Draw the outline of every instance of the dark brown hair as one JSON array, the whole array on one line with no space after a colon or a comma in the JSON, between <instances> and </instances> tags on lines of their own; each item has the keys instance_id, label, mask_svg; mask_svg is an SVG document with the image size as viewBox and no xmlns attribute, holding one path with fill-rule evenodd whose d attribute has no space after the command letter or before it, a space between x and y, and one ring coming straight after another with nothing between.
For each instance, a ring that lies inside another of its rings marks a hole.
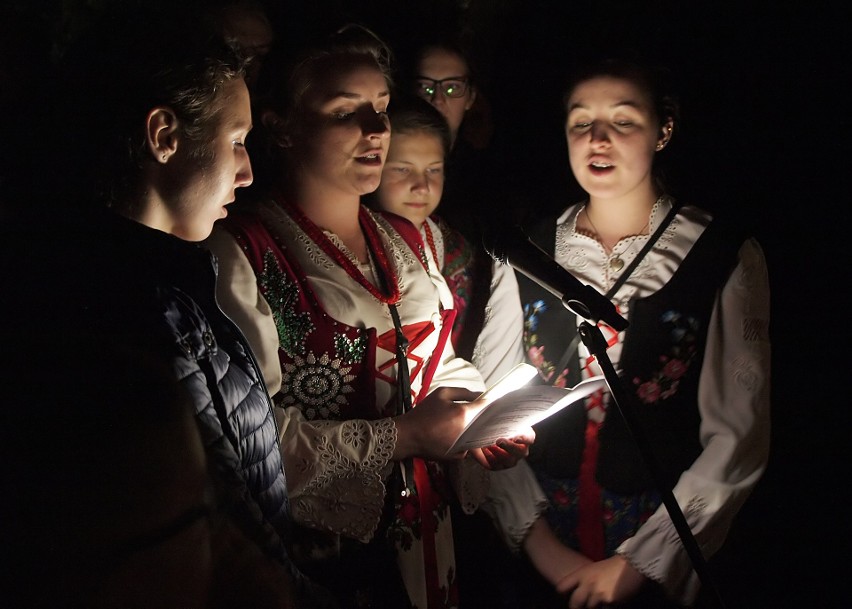
<instances>
[{"instance_id":1,"label":"dark brown hair","mask_svg":"<svg viewBox=\"0 0 852 609\"><path fill-rule=\"evenodd\" d=\"M225 42L220 33L212 28L192 3L181 7L169 5L167 10L157 10L157 1L139 6L115 6L97 16L70 47L63 61L63 89L67 95L60 125L65 133L68 159L73 162L72 155L81 159L73 174L88 197L110 206L124 206L139 187L141 169L150 156L145 144L144 126L147 113L154 107L162 105L171 108L178 118L181 136L197 144L193 149L196 157L205 158L211 154L207 140L216 128L221 105L221 93L226 83L244 76L245 61L239 52Z\"/></svg>"},{"instance_id":2,"label":"dark brown hair","mask_svg":"<svg viewBox=\"0 0 852 609\"><path fill-rule=\"evenodd\" d=\"M597 77L612 77L626 80L632 83L648 95L652 105L652 109L661 128L670 118L676 124L680 119L679 103L672 89L670 73L664 67L642 63L639 59L616 58L606 58L593 63L582 65L569 77L564 94L563 101L566 106L571 95L579 84Z\"/></svg>"},{"instance_id":3,"label":"dark brown hair","mask_svg":"<svg viewBox=\"0 0 852 609\"><path fill-rule=\"evenodd\" d=\"M445 157L449 155L450 149L450 131L445 117L431 104L421 97L412 95L403 95L399 97L395 97L388 110L389 117L393 134L401 134L424 133L437 137L441 142Z\"/></svg>"}]
</instances>

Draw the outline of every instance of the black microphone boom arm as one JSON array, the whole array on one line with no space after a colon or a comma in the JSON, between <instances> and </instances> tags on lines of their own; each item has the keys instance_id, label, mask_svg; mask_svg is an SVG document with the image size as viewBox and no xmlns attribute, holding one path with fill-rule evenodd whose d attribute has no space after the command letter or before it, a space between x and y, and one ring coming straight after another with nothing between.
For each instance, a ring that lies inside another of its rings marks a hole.
<instances>
[{"instance_id":1,"label":"black microphone boom arm","mask_svg":"<svg viewBox=\"0 0 852 609\"><path fill-rule=\"evenodd\" d=\"M612 302L606 297L589 285L584 285L543 250L530 240L520 227L516 226L511 229L499 232L496 236L487 232L483 240L486 251L497 261L502 264L508 264L559 298L564 306L576 314L593 323L603 321L617 331L621 331L627 328L628 322L620 315Z\"/></svg>"}]
</instances>

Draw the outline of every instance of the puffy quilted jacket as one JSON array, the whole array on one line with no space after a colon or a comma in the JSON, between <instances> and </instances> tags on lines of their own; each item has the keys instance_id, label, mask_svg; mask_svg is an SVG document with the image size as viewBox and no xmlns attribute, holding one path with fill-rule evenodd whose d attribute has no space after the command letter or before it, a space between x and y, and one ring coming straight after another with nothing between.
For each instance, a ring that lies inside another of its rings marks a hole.
<instances>
[{"instance_id":1,"label":"puffy quilted jacket","mask_svg":"<svg viewBox=\"0 0 852 609\"><path fill-rule=\"evenodd\" d=\"M29 340L59 353L44 353L44 359L32 364L47 371L72 353L79 341L124 341L129 352L159 353L190 397L203 442L219 510L224 511L242 532L291 571L305 606L314 606L313 595L323 596L291 564L284 541L288 537L289 505L272 405L257 364L240 330L219 308L215 300L216 262L212 254L200 244L189 243L104 210L84 216L71 217L36 229L30 237L20 239L26 251L11 252L4 247L4 263L24 268L2 273L11 284L27 283L6 304L5 312L28 312L32 316L17 328L9 324L17 344ZM37 360L45 349L32 347L22 356ZM60 397L62 388L52 388Z\"/></svg>"},{"instance_id":2,"label":"puffy quilted jacket","mask_svg":"<svg viewBox=\"0 0 852 609\"><path fill-rule=\"evenodd\" d=\"M221 311L215 303L216 266L212 255L201 247L117 216L103 218L110 236L101 239L103 260L91 264L102 288L90 290L90 294L104 296L96 303L84 296L80 299L99 314L91 321L101 326L107 321L120 329L128 326L127 337L155 336L169 352L174 373L191 395L205 448L217 471L226 478L232 511L244 515L258 509L279 534L285 534L289 508L284 474L271 402L250 349L238 328ZM114 298L108 310L99 310ZM115 295L120 285L122 294Z\"/></svg>"}]
</instances>

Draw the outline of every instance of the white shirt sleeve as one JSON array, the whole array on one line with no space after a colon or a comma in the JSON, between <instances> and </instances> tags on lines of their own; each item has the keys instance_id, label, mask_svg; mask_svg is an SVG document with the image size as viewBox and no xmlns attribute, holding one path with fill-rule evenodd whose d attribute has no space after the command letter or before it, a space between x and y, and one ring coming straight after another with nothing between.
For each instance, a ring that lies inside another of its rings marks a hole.
<instances>
[{"instance_id":1,"label":"white shirt sleeve","mask_svg":"<svg viewBox=\"0 0 852 609\"><path fill-rule=\"evenodd\" d=\"M233 237L224 229L214 226L214 230L206 243L217 259L219 270L216 293L219 306L243 332L259 363L269 394L274 395L280 390L282 381L281 366L278 355L279 343L279 336L271 308L258 289L256 276L248 260Z\"/></svg>"},{"instance_id":2,"label":"white shirt sleeve","mask_svg":"<svg viewBox=\"0 0 852 609\"><path fill-rule=\"evenodd\" d=\"M510 469L486 472L476 463L467 458L463 463L471 470L480 470L480 475L488 480L479 485L480 494L472 492L458 492L464 511L471 512L473 507L478 506L490 516L497 530L510 550L518 553L530 528L548 506L547 499L526 461L521 461ZM482 375L487 385L491 385L524 360L522 337L523 331L523 318L517 279L511 266L495 262L493 264L489 299L486 306L483 328L477 339L472 358L472 362ZM469 481L477 477L472 474L467 477L468 487L477 488Z\"/></svg>"},{"instance_id":3,"label":"white shirt sleeve","mask_svg":"<svg viewBox=\"0 0 852 609\"><path fill-rule=\"evenodd\" d=\"M517 279L511 266L502 264L495 261L492 267L492 278L489 299L486 306L482 331L477 339L472 358L472 362L480 372L487 385L491 385L505 375L516 365L524 361L523 342L523 315L521 306Z\"/></svg>"},{"instance_id":4,"label":"white shirt sleeve","mask_svg":"<svg viewBox=\"0 0 852 609\"><path fill-rule=\"evenodd\" d=\"M768 275L762 250L755 240L747 240L740 249L738 265L717 297L711 317L698 391L698 403L701 416L700 437L703 450L694 463L682 474L672 491L705 557L710 557L720 548L738 511L765 470L769 452L770 424L770 390L769 295ZM631 537L616 550L646 576L661 583L671 595L685 603L692 603L698 591L699 581L664 505Z\"/></svg>"}]
</instances>

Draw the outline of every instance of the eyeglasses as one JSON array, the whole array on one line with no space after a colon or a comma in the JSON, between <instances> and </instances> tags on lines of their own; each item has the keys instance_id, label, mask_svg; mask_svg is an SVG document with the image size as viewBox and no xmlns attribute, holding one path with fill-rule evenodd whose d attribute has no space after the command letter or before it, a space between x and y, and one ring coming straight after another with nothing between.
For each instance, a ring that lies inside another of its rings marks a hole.
<instances>
[{"instance_id":1,"label":"eyeglasses","mask_svg":"<svg viewBox=\"0 0 852 609\"><path fill-rule=\"evenodd\" d=\"M416 93L420 96L429 100L433 99L439 90L445 97L452 98L458 98L462 97L467 93L469 85L469 79L466 77L453 77L440 80L436 80L422 77L418 77L416 81Z\"/></svg>"}]
</instances>

